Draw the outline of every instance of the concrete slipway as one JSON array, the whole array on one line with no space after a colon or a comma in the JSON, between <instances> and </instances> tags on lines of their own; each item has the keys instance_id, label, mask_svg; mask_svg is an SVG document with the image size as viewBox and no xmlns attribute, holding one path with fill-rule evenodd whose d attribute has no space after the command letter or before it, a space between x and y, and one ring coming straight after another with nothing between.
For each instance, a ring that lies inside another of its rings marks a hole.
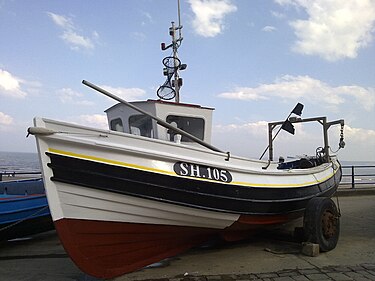
<instances>
[{"instance_id":1,"label":"concrete slipway","mask_svg":"<svg viewBox=\"0 0 375 281\"><path fill-rule=\"evenodd\" d=\"M323 253L316 257L308 257L299 253L300 245L289 241L288 237L274 233L233 244L219 244L214 246L194 249L155 266L146 268L114 279L116 281L145 280L155 280L159 279L176 281L181 280L241 280L252 280L256 278L260 280L317 280L375 280L375 189L368 192L349 192L339 197L341 212L341 235L337 248L330 252ZM42 234L29 239L7 242L0 244L0 280L4 281L33 280L52 280L56 281L81 280L99 280L83 274L67 256L54 231ZM335 275L322 274L333 266L336 271ZM350 272L345 275L339 272L341 267ZM290 275L275 274L275 272L291 272Z\"/></svg>"}]
</instances>

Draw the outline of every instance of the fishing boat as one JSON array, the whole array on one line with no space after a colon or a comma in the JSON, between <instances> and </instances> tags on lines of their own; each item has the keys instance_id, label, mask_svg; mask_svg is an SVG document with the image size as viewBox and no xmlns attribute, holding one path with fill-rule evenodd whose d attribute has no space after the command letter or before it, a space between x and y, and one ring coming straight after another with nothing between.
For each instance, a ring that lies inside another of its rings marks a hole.
<instances>
[{"instance_id":1,"label":"fishing boat","mask_svg":"<svg viewBox=\"0 0 375 281\"><path fill-rule=\"evenodd\" d=\"M128 102L86 80L82 83L119 102L106 111L109 127L108 131L39 117L34 118L34 126L27 129L30 134L35 135L49 204L56 230L67 253L80 269L90 275L101 278L112 278L136 270L153 263L180 253L207 240L218 236L230 241L243 239L256 228L279 225L304 216L304 229L307 240L320 245L321 250L326 251L335 248L339 234L339 215L336 205L330 198L335 193L342 176L340 163L335 155L330 155L327 130L334 125L341 125L340 147L344 146L343 134L344 120L328 122L326 117L301 119L303 104L297 104L285 121L269 123L269 160L250 159L233 155L214 146L211 142L213 108L194 104L181 103L179 97L182 81L178 72L187 68L177 56L177 50L182 41L181 30L180 19L177 26L173 21L169 31L173 42L169 45L161 44L162 50L172 49L172 54L163 60L165 80L156 93L159 99L134 102ZM316 155L301 158L291 161L273 160L273 140L281 129L294 133L294 122L320 122L323 127L324 147L318 148Z\"/></svg>"},{"instance_id":2,"label":"fishing boat","mask_svg":"<svg viewBox=\"0 0 375 281\"><path fill-rule=\"evenodd\" d=\"M53 224L48 205L47 199L45 193L43 182L42 178L36 178L34 179L13 180L5 181L0 181L0 241L1 241L24 237L35 234L51 230L53 229Z\"/></svg>"}]
</instances>

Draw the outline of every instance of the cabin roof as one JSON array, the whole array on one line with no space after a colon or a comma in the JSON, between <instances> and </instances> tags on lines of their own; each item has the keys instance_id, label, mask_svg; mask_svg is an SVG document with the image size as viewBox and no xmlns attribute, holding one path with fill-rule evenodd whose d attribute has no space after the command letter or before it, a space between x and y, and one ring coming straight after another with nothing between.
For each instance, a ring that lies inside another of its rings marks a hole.
<instances>
[{"instance_id":1,"label":"cabin roof","mask_svg":"<svg viewBox=\"0 0 375 281\"><path fill-rule=\"evenodd\" d=\"M155 100L149 99L146 101L135 101L130 103L135 104L165 104L173 106L186 107L199 108L204 109L213 110L215 109L211 107L207 107L195 104L185 103L180 103L172 102L161 100ZM104 111L107 112L116 107L123 104L119 103L118 103L109 108Z\"/></svg>"}]
</instances>

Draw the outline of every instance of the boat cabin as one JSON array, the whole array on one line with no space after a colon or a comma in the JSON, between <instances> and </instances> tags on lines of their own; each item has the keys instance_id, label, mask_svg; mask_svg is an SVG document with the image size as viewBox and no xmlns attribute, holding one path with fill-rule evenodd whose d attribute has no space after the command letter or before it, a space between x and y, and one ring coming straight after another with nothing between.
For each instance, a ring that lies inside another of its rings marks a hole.
<instances>
[{"instance_id":1,"label":"boat cabin","mask_svg":"<svg viewBox=\"0 0 375 281\"><path fill-rule=\"evenodd\" d=\"M175 127L185 131L207 143L211 143L212 116L213 108L203 107L199 105L170 102L159 100L146 100L148 101L130 102L133 105L159 118ZM184 143L187 144L196 145L196 143L184 136L179 135L173 131L157 124L157 121L153 120L150 116L145 115L121 103L111 107L105 111L107 115L108 123L111 130L152 138Z\"/></svg>"}]
</instances>

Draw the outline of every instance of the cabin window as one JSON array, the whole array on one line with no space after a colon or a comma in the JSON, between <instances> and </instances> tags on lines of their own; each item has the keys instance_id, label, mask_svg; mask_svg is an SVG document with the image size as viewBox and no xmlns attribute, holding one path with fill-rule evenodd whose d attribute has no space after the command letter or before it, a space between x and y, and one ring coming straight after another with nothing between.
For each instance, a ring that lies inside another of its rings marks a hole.
<instances>
[{"instance_id":1,"label":"cabin window","mask_svg":"<svg viewBox=\"0 0 375 281\"><path fill-rule=\"evenodd\" d=\"M153 135L152 121L151 117L143 115L133 115L129 117L129 123L130 133L136 135L144 136L147 137L152 138L154 134Z\"/></svg>"},{"instance_id":2,"label":"cabin window","mask_svg":"<svg viewBox=\"0 0 375 281\"><path fill-rule=\"evenodd\" d=\"M169 123L185 131L202 140L204 139L204 119L195 117L190 117L173 115L169 115L166 120ZM177 133L171 130L168 130L169 138L170 141L174 141L174 137ZM184 136L183 135L181 141L186 142L194 142L188 138Z\"/></svg>"},{"instance_id":3,"label":"cabin window","mask_svg":"<svg viewBox=\"0 0 375 281\"><path fill-rule=\"evenodd\" d=\"M122 121L120 118L117 118L110 121L110 129L115 131L124 132L124 129Z\"/></svg>"}]
</instances>

